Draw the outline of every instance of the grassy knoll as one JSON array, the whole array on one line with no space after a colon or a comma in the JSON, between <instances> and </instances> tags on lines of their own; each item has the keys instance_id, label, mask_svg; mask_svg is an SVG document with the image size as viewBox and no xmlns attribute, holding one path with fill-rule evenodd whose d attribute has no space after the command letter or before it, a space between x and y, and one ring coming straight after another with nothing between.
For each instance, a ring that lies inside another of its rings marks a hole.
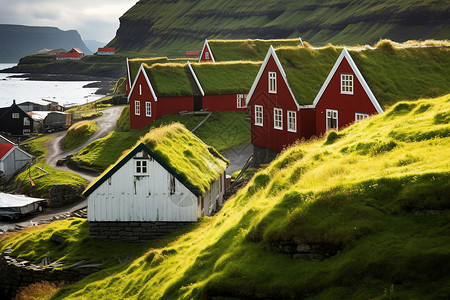
<instances>
[{"instance_id":1,"label":"grassy knoll","mask_svg":"<svg viewBox=\"0 0 450 300\"><path fill-rule=\"evenodd\" d=\"M54 136L50 135L46 134L47 135L41 135L36 138L29 139L22 143L21 146L23 146L29 153L33 155L37 158L44 157L46 156L48 151L46 145L49 140Z\"/></svg>"},{"instance_id":2,"label":"grassy knoll","mask_svg":"<svg viewBox=\"0 0 450 300\"><path fill-rule=\"evenodd\" d=\"M72 125L67 131L65 136L63 140L63 144L64 148L68 150L73 149L84 143L89 137L99 130L99 127L97 126L95 121L81 121Z\"/></svg>"},{"instance_id":3,"label":"grassy knoll","mask_svg":"<svg viewBox=\"0 0 450 300\"><path fill-rule=\"evenodd\" d=\"M448 153L450 145L450 126L449 122L450 94L440 98L399 103L384 113L370 118L339 132L330 132L325 139L295 145L286 150L270 165L256 174L246 187L242 189L213 217L205 217L196 226L172 239L158 240L159 247L150 246L145 253L132 261L92 275L75 284L61 289L54 295L54 299L108 298L113 299L321 299L425 299L446 298L450 297L450 198L450 163ZM329 247L337 251L322 261L297 260L286 254L273 251L271 244L280 241L292 241ZM17 233L16 240L26 233ZM87 253L90 247L80 246ZM36 229L35 235L43 229Z\"/></svg>"},{"instance_id":4,"label":"grassy knoll","mask_svg":"<svg viewBox=\"0 0 450 300\"><path fill-rule=\"evenodd\" d=\"M110 133L105 137L92 142L77 153L74 158L84 165L95 168L102 171L112 164L121 156L122 152L134 146L136 142L150 130L157 127L175 122L179 122L191 130L197 126L206 116L188 116L168 115L161 118L156 121L147 128L140 130L131 130L129 127L129 108L127 105L123 110L118 122L118 130ZM219 112L213 114L200 128L195 131L196 135L207 144L214 147L220 152L230 148L239 146L250 141L250 128L247 120L248 116L246 113L234 112Z\"/></svg>"}]
</instances>

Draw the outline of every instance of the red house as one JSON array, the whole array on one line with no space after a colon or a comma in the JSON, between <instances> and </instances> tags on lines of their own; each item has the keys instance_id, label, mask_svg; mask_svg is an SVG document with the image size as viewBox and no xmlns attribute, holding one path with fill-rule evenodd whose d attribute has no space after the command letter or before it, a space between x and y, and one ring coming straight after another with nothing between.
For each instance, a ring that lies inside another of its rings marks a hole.
<instances>
[{"instance_id":1,"label":"red house","mask_svg":"<svg viewBox=\"0 0 450 300\"><path fill-rule=\"evenodd\" d=\"M59 60L80 60L84 55L84 54L80 49L76 48L72 48L69 52L62 54L60 54L56 55L56 59Z\"/></svg>"},{"instance_id":2,"label":"red house","mask_svg":"<svg viewBox=\"0 0 450 300\"><path fill-rule=\"evenodd\" d=\"M198 63L199 62L215 62L215 60L212 52L207 39L205 39L205 42L200 55Z\"/></svg>"},{"instance_id":3,"label":"red house","mask_svg":"<svg viewBox=\"0 0 450 300\"><path fill-rule=\"evenodd\" d=\"M114 55L115 53L115 48L113 47L109 47L111 48L98 48L97 55Z\"/></svg>"}]
</instances>

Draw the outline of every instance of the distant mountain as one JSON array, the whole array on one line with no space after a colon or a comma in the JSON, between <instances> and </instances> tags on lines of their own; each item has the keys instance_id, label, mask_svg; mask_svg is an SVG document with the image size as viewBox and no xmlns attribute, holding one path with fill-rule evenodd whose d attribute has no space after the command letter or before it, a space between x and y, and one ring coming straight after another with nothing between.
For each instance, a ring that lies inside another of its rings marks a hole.
<instances>
[{"instance_id":1,"label":"distant mountain","mask_svg":"<svg viewBox=\"0 0 450 300\"><path fill-rule=\"evenodd\" d=\"M55 27L43 27L16 25L0 24L0 62L16 62L23 57L31 54L35 54L43 48L54 49L62 48L68 50L75 47L80 49L86 54L92 54L92 52L87 48L78 32L74 30L63 31Z\"/></svg>"},{"instance_id":2,"label":"distant mountain","mask_svg":"<svg viewBox=\"0 0 450 300\"><path fill-rule=\"evenodd\" d=\"M95 40L83 40L83 41L89 50L90 50L94 53L97 52L98 48L104 47L107 43L104 42L100 42Z\"/></svg>"},{"instance_id":3,"label":"distant mountain","mask_svg":"<svg viewBox=\"0 0 450 300\"><path fill-rule=\"evenodd\" d=\"M322 1L312 0L249 0L245 1L237 0L220 1L214 0L166 0L160 1L140 0L120 18L120 26L115 37L108 45L116 47L118 51L133 51L151 54L180 56L187 50L199 50L205 38L235 39L240 38L261 38L266 39L299 37L315 45L334 44L372 44L384 37L400 42L412 39L450 39L450 6L447 1L434 0L422 1L396 0L385 1L375 0L326 0Z\"/></svg>"}]
</instances>

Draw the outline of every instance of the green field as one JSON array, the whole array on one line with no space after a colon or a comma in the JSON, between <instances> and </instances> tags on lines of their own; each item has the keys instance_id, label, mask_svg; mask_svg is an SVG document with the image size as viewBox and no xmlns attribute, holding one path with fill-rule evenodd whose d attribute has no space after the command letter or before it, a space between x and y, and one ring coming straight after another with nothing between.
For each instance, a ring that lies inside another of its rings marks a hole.
<instances>
[{"instance_id":1,"label":"green field","mask_svg":"<svg viewBox=\"0 0 450 300\"><path fill-rule=\"evenodd\" d=\"M248 184L226 203L222 210L213 217L206 217L188 231L181 231L167 238L150 242L142 255L136 254L137 249L120 250L138 255L133 260L97 273L59 290L51 299L98 299L107 297L111 299L318 299L442 299L450 297L450 214L450 163L448 153L450 145L450 94L439 98L398 103L385 112L337 132L332 131L323 139L297 144L281 153L268 167L259 171ZM38 260L47 249L36 246L37 251L29 250L42 242L38 235L45 229L37 228L1 240L2 247L19 248L14 254L30 260ZM320 260L294 259L287 254L274 251L274 243L293 242L331 250ZM89 254L94 242L86 238L79 238L79 247ZM57 233L77 219L46 226ZM73 236L87 236L85 221L80 221ZM121 248L125 244L117 243L110 251ZM92 254L94 260L99 260L99 254Z\"/></svg>"}]
</instances>

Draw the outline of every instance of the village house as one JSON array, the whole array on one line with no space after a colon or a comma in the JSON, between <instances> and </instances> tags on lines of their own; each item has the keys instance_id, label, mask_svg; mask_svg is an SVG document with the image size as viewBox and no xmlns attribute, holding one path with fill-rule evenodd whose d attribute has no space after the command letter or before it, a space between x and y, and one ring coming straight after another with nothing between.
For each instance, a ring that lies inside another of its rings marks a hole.
<instances>
[{"instance_id":1,"label":"village house","mask_svg":"<svg viewBox=\"0 0 450 300\"><path fill-rule=\"evenodd\" d=\"M178 123L153 129L113 165L89 185L84 194L88 200L88 218L91 237L131 241L139 241L158 237L191 222L196 222L197 218L210 215L218 209L222 204L225 187L225 171L229 163L214 149L206 145L182 125Z\"/></svg>"},{"instance_id":2,"label":"village house","mask_svg":"<svg viewBox=\"0 0 450 300\"><path fill-rule=\"evenodd\" d=\"M58 102L50 100L43 99L41 100L28 101L18 104L18 105L22 110L28 113L28 112L33 111L59 111L65 108L61 107L58 103Z\"/></svg>"},{"instance_id":3,"label":"village house","mask_svg":"<svg viewBox=\"0 0 450 300\"><path fill-rule=\"evenodd\" d=\"M23 169L26 165L32 161L33 157L29 154L20 148L15 144L11 141L4 137L0 135L0 169L4 174L7 181L18 172Z\"/></svg>"},{"instance_id":4,"label":"village house","mask_svg":"<svg viewBox=\"0 0 450 300\"><path fill-rule=\"evenodd\" d=\"M13 99L13 104L9 107L0 108L0 131L14 136L27 136L31 134L33 130L33 122L32 118L17 105Z\"/></svg>"},{"instance_id":5,"label":"village house","mask_svg":"<svg viewBox=\"0 0 450 300\"><path fill-rule=\"evenodd\" d=\"M80 49L76 48L72 48L71 50L65 53L56 55L56 60L81 60L84 56L84 54Z\"/></svg>"},{"instance_id":6,"label":"village house","mask_svg":"<svg viewBox=\"0 0 450 300\"><path fill-rule=\"evenodd\" d=\"M115 53L115 49L114 47L110 47L108 48L98 48L97 55L114 55Z\"/></svg>"}]
</instances>

